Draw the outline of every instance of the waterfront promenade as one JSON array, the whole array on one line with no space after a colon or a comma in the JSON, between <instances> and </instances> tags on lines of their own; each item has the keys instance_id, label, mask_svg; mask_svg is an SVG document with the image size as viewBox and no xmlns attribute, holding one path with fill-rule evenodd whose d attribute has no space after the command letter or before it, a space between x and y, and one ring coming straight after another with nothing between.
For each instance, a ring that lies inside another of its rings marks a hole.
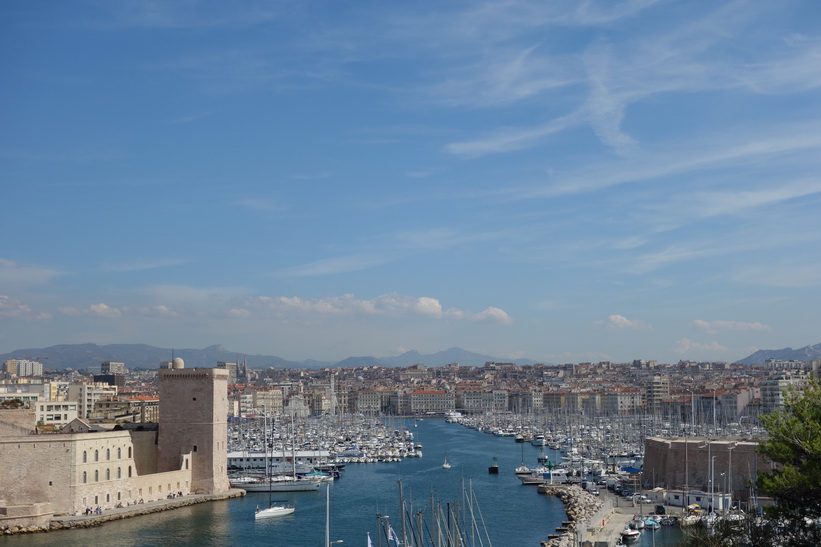
<instances>
[{"instance_id":1,"label":"waterfront promenade","mask_svg":"<svg viewBox=\"0 0 821 547\"><path fill-rule=\"evenodd\" d=\"M591 522L586 530L582 535L582 545L590 545L594 547L601 545L613 546L619 542L621 532L628 525L635 515L635 508L631 507L611 507L598 522Z\"/></svg>"},{"instance_id":2,"label":"waterfront promenade","mask_svg":"<svg viewBox=\"0 0 821 547\"><path fill-rule=\"evenodd\" d=\"M550 539L541 543L542 547L570 547L578 544L584 547L611 547L619 543L621 533L635 517L639 509L633 502L625 501L619 505L616 496L606 491L600 498L591 495L577 486L556 485L538 487L540 492L559 497L564 504L569 520L556 530L563 533L552 534Z\"/></svg>"},{"instance_id":3,"label":"waterfront promenade","mask_svg":"<svg viewBox=\"0 0 821 547\"><path fill-rule=\"evenodd\" d=\"M232 489L227 492L216 494L190 494L114 508L105 510L101 513L93 512L89 514L56 516L51 519L50 527L34 527L28 528L14 527L1 531L5 535L20 533L46 532L66 529L83 528L98 526L110 521L151 514L206 502L235 498L244 496L246 492L240 489Z\"/></svg>"}]
</instances>

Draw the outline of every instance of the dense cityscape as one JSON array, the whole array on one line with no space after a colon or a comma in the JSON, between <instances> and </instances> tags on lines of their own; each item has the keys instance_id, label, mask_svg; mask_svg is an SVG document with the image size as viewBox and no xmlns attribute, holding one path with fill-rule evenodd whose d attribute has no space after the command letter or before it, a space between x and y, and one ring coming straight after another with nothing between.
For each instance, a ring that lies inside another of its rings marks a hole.
<instances>
[{"instance_id":1,"label":"dense cityscape","mask_svg":"<svg viewBox=\"0 0 821 547\"><path fill-rule=\"evenodd\" d=\"M469 414L490 412L539 415L544 412L582 413L587 416L648 415L669 424L667 434L687 422L719 431L755 431L759 416L783 407L785 389L791 385L801 385L817 362L769 360L763 365L683 361L671 365L639 360L628 363L585 363L550 366L489 362L481 367L461 366L457 363L432 368L421 364L404 367L384 367L370 366L313 370L303 369L250 369L241 362L221 362L202 366L228 370L229 414L236 417L254 416L265 406L269 413L302 416L335 413L356 413L409 416L458 410ZM91 365L84 371L44 371L42 363L28 360L7 360L4 367L0 401L18 399L32 405L41 429L59 428L76 417L97 422L156 421L158 401L157 370L129 370L127 363L110 361ZM163 362L158 368L171 366Z\"/></svg>"},{"instance_id":2,"label":"dense cityscape","mask_svg":"<svg viewBox=\"0 0 821 547\"><path fill-rule=\"evenodd\" d=\"M65 479L73 494L55 498L34 486L11 492L17 506L51 504L50 526L62 526L83 507L84 516L127 510L130 506L195 495L229 497L250 491L317 491L325 480L340 478L346 464L388 462L424 456L406 421L435 418L541 448L538 466L525 466L524 451L515 475L526 485L538 485L539 491L564 498L569 526L543 544L556 546L585 537L590 541L613 535L628 543L638 539L644 526L714 524L710 519L740 519L769 502L752 488L756 469L770 465L757 451L758 442L768 437L759 417L785 409L786 397L807 387L820 362L769 359L762 365L682 361L671 365L648 361L537 365L492 362L476 367L454 363L439 367L417 364L405 367L372 366L311 369L250 368L243 362L218 362L210 367L187 367L179 357L152 370L130 370L125 362L106 361L84 370L44 370L42 363L30 360L6 360L0 390L0 450L11 463L5 472L26 469L26 458L19 459L20 435L29 435L30 458L52 460L48 452L35 451L49 437L61 444L71 437L76 468L87 468L81 475L69 470ZM639 504L655 507L650 516L621 523L618 499L626 498L627 513ZM39 519L31 515L5 518L5 533L39 529L8 524ZM108 463L116 445L116 475L98 463L103 445ZM293 513L293 506L271 506L275 516ZM602 520L599 531L582 524ZM608 521L624 530L607 530ZM668 517L668 508L680 512Z\"/></svg>"}]
</instances>

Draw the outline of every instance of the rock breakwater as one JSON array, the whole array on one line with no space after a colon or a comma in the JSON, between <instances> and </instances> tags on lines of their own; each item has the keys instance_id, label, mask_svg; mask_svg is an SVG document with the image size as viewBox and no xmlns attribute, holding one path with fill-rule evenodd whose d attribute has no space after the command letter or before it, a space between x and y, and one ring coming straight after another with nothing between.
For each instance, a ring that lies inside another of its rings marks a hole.
<instances>
[{"instance_id":1,"label":"rock breakwater","mask_svg":"<svg viewBox=\"0 0 821 547\"><path fill-rule=\"evenodd\" d=\"M552 534L548 540L541 543L541 547L573 547L576 543L575 539L577 533L585 529L591 518L601 510L603 503L600 499L575 485L544 485L539 487L539 493L556 496L563 502L568 519L561 528L557 530L559 534Z\"/></svg>"}]
</instances>

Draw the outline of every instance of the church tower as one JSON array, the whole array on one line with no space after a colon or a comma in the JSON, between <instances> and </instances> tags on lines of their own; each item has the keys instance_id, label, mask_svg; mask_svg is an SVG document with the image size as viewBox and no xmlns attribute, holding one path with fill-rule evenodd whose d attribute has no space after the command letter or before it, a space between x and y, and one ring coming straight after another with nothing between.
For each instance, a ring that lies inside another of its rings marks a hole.
<instances>
[{"instance_id":1,"label":"church tower","mask_svg":"<svg viewBox=\"0 0 821 547\"><path fill-rule=\"evenodd\" d=\"M174 358L171 369L159 369L160 401L160 413L158 437L157 472L178 470L183 463L182 455L191 454L192 476L191 491L195 493L214 493L227 492L230 488L227 475L227 417L228 413L227 392L228 371L223 369L185 369L183 359Z\"/></svg>"}]
</instances>

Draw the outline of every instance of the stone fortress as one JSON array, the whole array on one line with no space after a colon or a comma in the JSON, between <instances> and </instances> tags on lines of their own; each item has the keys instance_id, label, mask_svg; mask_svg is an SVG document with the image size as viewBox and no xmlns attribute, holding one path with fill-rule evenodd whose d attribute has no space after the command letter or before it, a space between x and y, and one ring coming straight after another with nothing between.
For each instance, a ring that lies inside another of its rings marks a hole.
<instances>
[{"instance_id":1,"label":"stone fortress","mask_svg":"<svg viewBox=\"0 0 821 547\"><path fill-rule=\"evenodd\" d=\"M182 494L218 494L230 491L227 473L227 370L205 368L185 369L183 359L175 358L170 369L160 369L160 418L158 424L134 424L126 430L120 426L110 431L96 431L81 420L76 420L55 434L36 434L34 414L29 410L0 410L0 527L23 526L46 526L56 516L84 514L88 508L104 510L162 499Z\"/></svg>"}]
</instances>

